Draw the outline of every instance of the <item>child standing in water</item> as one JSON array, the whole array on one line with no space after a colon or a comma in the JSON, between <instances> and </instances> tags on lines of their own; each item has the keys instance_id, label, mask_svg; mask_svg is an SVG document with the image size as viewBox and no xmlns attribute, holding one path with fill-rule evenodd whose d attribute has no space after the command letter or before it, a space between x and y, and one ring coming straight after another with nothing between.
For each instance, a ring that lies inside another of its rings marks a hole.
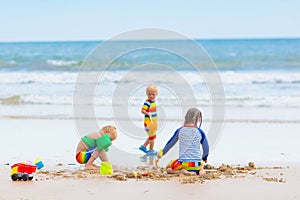
<instances>
[{"instance_id":1,"label":"child standing in water","mask_svg":"<svg viewBox=\"0 0 300 200\"><path fill-rule=\"evenodd\" d=\"M177 142L179 139L179 157L176 159L171 161L166 167L167 173L172 174L177 174L182 173L186 175L197 174L204 174L203 166L203 162L207 163L207 159L209 152L209 147L207 139L205 133L200 128L202 121L202 115L200 111L196 108L191 108L186 112L185 118L184 125L176 130L174 134L157 157L159 158L166 154ZM196 126L199 122L199 127ZM202 149L202 154L201 151L201 147Z\"/></svg>"},{"instance_id":2,"label":"child standing in water","mask_svg":"<svg viewBox=\"0 0 300 200\"><path fill-rule=\"evenodd\" d=\"M144 126L145 130L147 133L148 137L144 143L144 144L139 147L139 149L145 153L152 154L156 154L157 152L153 149L154 147L154 142L156 137L157 125L157 119L156 104L155 100L158 94L158 90L156 85L154 84L149 84L146 89L146 92L147 98L143 105L141 111L143 115L144 113ZM149 150L146 149L149 144Z\"/></svg>"}]
</instances>

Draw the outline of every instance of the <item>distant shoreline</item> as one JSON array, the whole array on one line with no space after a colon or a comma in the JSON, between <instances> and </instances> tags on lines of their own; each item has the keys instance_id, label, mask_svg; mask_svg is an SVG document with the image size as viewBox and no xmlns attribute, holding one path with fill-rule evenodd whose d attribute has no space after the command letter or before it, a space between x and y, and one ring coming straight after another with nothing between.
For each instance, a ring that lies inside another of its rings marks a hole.
<instances>
[{"instance_id":1,"label":"distant shoreline","mask_svg":"<svg viewBox=\"0 0 300 200\"><path fill-rule=\"evenodd\" d=\"M3 116L4 115L0 116L0 121L1 119L14 120L28 120L26 119L35 120L95 120L93 119L104 121L110 121L115 119L109 117L108 118L102 117L98 117L94 118L90 117L73 117L45 116L23 116L9 115ZM252 119L233 119L215 120L211 120L203 119L203 122L209 123L210 122L221 123L219 122L230 123L244 123L267 124L271 123L278 124L300 124L300 120L294 120L290 119L286 120L266 119L260 120L261 119L256 120ZM143 119L134 119L122 118L118 118L118 121L133 121L131 120L138 121L143 121ZM180 122L183 120L171 119L167 119L167 121L172 122Z\"/></svg>"},{"instance_id":2,"label":"distant shoreline","mask_svg":"<svg viewBox=\"0 0 300 200\"><path fill-rule=\"evenodd\" d=\"M88 43L100 43L106 41L113 41L108 38L107 39L91 40L43 40L39 40L17 41L0 41L0 44L5 44L9 43L13 44L24 43L83 43L81 42ZM230 41L253 40L300 40L300 37L260 37L254 38L248 37L250 38L245 37L243 38L191 38L191 40L200 41ZM183 39L138 39L136 40L130 39L126 40L115 40L118 41L179 41Z\"/></svg>"}]
</instances>

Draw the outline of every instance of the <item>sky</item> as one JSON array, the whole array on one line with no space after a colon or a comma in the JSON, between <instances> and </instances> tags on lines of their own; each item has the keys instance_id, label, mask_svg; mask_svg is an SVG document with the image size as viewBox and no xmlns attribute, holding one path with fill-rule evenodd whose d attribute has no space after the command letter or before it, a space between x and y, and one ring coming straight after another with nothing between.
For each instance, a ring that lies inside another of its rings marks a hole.
<instances>
[{"instance_id":1,"label":"sky","mask_svg":"<svg viewBox=\"0 0 300 200\"><path fill-rule=\"evenodd\" d=\"M155 0L151 1L141 0L122 1L112 0L108 1L94 0L46 0L42 1L36 0L0 0L0 42L19 41L68 41L91 40L105 40L124 32L142 28L160 28L175 31L194 39L252 38L300 38L300 0L253 0L249 1L233 0L189 0L184 1L174 0Z\"/></svg>"}]
</instances>

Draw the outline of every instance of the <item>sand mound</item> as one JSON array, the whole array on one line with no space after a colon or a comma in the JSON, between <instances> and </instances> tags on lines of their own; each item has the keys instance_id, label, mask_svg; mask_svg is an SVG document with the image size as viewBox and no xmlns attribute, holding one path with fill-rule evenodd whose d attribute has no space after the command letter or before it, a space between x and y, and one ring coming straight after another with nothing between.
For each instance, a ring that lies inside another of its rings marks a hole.
<instances>
[{"instance_id":1,"label":"sand mound","mask_svg":"<svg viewBox=\"0 0 300 200\"><path fill-rule=\"evenodd\" d=\"M81 179L102 178L106 178L113 179L119 181L137 180L146 181L169 181L175 179L179 180L182 184L199 183L203 183L208 180L213 180L225 178L244 178L247 176L256 175L258 170L262 170L267 168L256 168L254 162L249 162L248 166L232 166L225 164L223 164L217 167L208 164L204 166L205 171L206 173L202 175L194 175L186 176L182 174L176 175L167 174L164 168L149 167L141 166L134 169L130 169L126 168L120 169L112 175L100 175L99 170L72 170L68 169L52 170L41 170L36 173L37 177L39 177L34 180L39 181L53 179ZM263 180L284 183L284 178L262 176L256 176ZM273 170L282 169L282 167L272 167ZM63 167L63 165L59 165L59 167Z\"/></svg>"}]
</instances>

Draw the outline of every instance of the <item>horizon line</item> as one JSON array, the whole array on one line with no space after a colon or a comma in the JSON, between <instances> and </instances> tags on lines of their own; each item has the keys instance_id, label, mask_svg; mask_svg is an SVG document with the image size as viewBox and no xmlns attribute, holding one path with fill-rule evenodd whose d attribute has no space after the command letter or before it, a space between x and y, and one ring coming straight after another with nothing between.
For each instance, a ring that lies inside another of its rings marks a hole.
<instances>
[{"instance_id":1,"label":"horizon line","mask_svg":"<svg viewBox=\"0 0 300 200\"><path fill-rule=\"evenodd\" d=\"M0 43L38 43L57 42L100 42L109 40L114 41L169 41L180 40L184 40L186 39L178 38L179 39L173 38L159 38L153 39L145 38L133 39L129 38L131 39L114 40L108 39L91 39L71 40L24 40L19 40L1 41L0 39ZM193 40L201 40L205 41L214 40L266 40L271 39L275 40L286 39L300 39L300 36L296 37L290 37L286 36L288 37L235 37L229 38L231 37L217 38L190 38Z\"/></svg>"}]
</instances>

